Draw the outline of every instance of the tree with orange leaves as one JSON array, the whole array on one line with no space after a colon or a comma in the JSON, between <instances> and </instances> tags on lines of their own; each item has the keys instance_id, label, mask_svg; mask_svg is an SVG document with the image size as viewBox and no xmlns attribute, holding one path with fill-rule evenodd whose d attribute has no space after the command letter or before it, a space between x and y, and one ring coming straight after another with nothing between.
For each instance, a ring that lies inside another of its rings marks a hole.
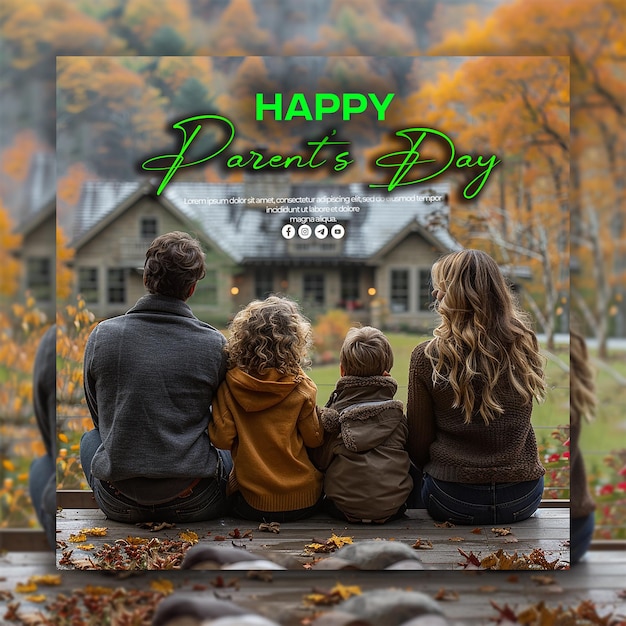
<instances>
[{"instance_id":1,"label":"tree with orange leaves","mask_svg":"<svg viewBox=\"0 0 626 626\"><path fill-rule=\"evenodd\" d=\"M7 211L0 201L0 300L4 300L14 296L19 287L20 265L14 254L18 250L21 243L21 236L15 233L13 229L13 223Z\"/></svg>"},{"instance_id":2,"label":"tree with orange leaves","mask_svg":"<svg viewBox=\"0 0 626 626\"><path fill-rule=\"evenodd\" d=\"M588 330L597 336L601 358L607 356L607 338L612 324L622 335L626 329L626 226L623 219L626 190L623 174L626 164L623 147L626 143L626 111L623 94L626 90L624 63L626 56L626 5L620 0L563 0L547 3L540 0L517 0L499 6L486 21L466 24L463 32L449 33L442 42L431 50L431 54L500 54L561 55L569 57L571 70L571 157L570 161L572 245L572 297L587 323Z\"/></svg>"},{"instance_id":3,"label":"tree with orange leaves","mask_svg":"<svg viewBox=\"0 0 626 626\"><path fill-rule=\"evenodd\" d=\"M69 298L73 291L73 273L69 265L74 256L74 250L67 245L68 243L62 228L57 225L56 232L56 297L58 302L64 302Z\"/></svg>"}]
</instances>

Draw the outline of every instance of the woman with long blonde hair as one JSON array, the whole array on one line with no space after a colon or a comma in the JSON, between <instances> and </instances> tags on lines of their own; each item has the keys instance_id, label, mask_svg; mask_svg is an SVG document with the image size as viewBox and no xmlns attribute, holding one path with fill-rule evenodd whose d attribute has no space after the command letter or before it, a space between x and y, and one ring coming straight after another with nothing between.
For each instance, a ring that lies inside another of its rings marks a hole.
<instances>
[{"instance_id":1,"label":"woman with long blonde hair","mask_svg":"<svg viewBox=\"0 0 626 626\"><path fill-rule=\"evenodd\" d=\"M545 395L544 363L536 337L523 313L516 305L514 297L497 263L487 254L479 250L466 249L443 256L434 264L431 271L436 308L441 317L432 339L417 346L411 355L407 411L409 430L409 451L412 461L424 473L420 497L433 519L460 524L505 524L525 519L535 512L542 498L544 469L540 461L531 416L534 401L542 401Z\"/></svg>"}]
</instances>

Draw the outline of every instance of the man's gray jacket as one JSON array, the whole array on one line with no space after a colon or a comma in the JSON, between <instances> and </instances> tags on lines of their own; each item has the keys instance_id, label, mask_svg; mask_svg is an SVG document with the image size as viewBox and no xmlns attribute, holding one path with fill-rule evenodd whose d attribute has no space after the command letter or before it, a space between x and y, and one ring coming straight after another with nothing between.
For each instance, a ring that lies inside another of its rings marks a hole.
<instances>
[{"instance_id":1,"label":"man's gray jacket","mask_svg":"<svg viewBox=\"0 0 626 626\"><path fill-rule=\"evenodd\" d=\"M84 359L84 387L88 406L95 425L99 429L102 442L93 459L91 471L100 480L114 482L140 477L173 479L210 477L216 475L217 453L211 444L207 432L213 395L225 375L226 365L224 350L225 338L218 330L196 318L187 304L181 300L161 295L145 295L126 314L103 321L94 329L87 342Z\"/></svg>"}]
</instances>

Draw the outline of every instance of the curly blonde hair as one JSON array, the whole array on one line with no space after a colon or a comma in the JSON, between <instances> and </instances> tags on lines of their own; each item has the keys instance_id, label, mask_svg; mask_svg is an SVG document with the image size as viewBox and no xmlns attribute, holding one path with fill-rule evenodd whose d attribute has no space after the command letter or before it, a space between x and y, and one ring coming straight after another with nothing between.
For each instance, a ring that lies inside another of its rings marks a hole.
<instances>
[{"instance_id":1,"label":"curly blonde hair","mask_svg":"<svg viewBox=\"0 0 626 626\"><path fill-rule=\"evenodd\" d=\"M247 373L254 375L262 375L269 369L273 368L285 375L291 374L297 376L301 371L301 367L307 365L306 357L312 344L312 332L310 323L301 313L297 304L288 298L276 296L270 296L262 301L256 300L250 303L235 316L230 326L230 334L226 348L229 368L238 367Z\"/></svg>"},{"instance_id":2,"label":"curly blonde hair","mask_svg":"<svg viewBox=\"0 0 626 626\"><path fill-rule=\"evenodd\" d=\"M433 384L448 383L454 392L454 408L463 408L464 423L471 423L473 413L478 412L487 425L504 411L497 398L496 391L504 379L520 396L524 403L532 403L534 398L541 402L545 397L544 360L540 352L537 339L525 315L518 307L499 267L492 257L479 250L466 249L446 255L436 261L431 270L434 292L440 292L436 308L441 316L441 322L434 331L434 337L424 351L433 365Z\"/></svg>"}]
</instances>

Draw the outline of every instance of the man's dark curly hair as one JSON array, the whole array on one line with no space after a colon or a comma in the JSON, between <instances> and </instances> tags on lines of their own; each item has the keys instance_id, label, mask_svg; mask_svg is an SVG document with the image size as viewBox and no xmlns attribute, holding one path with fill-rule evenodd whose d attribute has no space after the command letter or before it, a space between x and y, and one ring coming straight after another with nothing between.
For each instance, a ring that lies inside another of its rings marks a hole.
<instances>
[{"instance_id":1,"label":"man's dark curly hair","mask_svg":"<svg viewBox=\"0 0 626 626\"><path fill-rule=\"evenodd\" d=\"M147 251L143 277L145 287L150 293L168 296L183 300L187 300L196 282L205 276L205 255L199 242L188 234L180 231L174 231L162 235L154 239Z\"/></svg>"}]
</instances>

